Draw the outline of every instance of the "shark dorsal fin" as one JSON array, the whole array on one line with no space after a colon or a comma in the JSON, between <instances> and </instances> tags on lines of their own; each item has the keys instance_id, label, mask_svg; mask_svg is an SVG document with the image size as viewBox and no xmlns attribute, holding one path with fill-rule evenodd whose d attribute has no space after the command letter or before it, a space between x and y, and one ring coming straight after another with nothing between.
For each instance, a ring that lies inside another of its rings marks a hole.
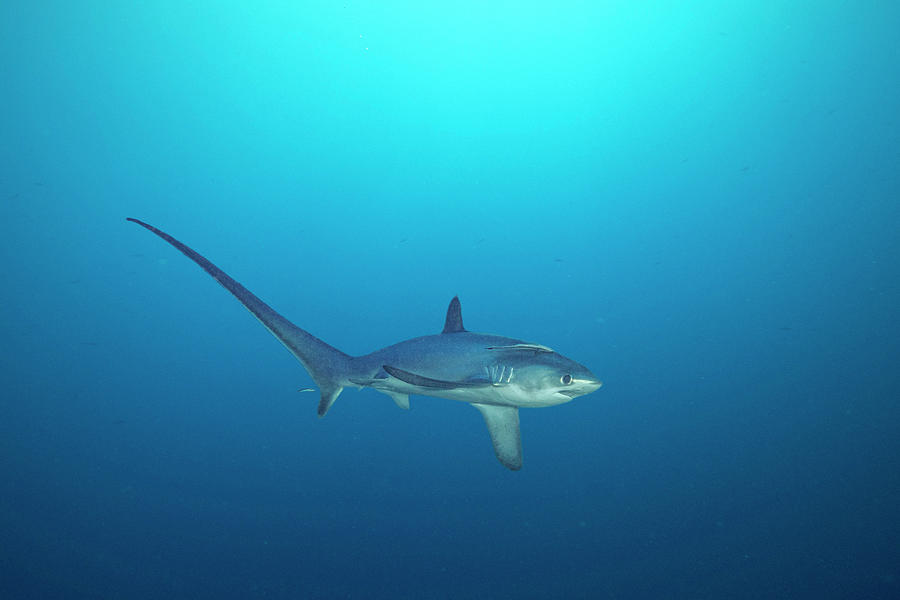
<instances>
[{"instance_id":1,"label":"shark dorsal fin","mask_svg":"<svg viewBox=\"0 0 900 600\"><path fill-rule=\"evenodd\" d=\"M461 313L461 303L456 295L451 301L448 308L444 327L442 332L443 334L452 333L467 332L464 328Z\"/></svg>"}]
</instances>

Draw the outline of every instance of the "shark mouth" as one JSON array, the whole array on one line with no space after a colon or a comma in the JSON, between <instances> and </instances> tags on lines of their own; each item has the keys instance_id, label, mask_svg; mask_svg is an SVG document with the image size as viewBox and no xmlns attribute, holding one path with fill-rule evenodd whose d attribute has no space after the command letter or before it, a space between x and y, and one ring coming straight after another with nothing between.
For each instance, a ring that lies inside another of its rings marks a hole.
<instances>
[{"instance_id":1,"label":"shark mouth","mask_svg":"<svg viewBox=\"0 0 900 600\"><path fill-rule=\"evenodd\" d=\"M597 389L602 386L602 382L589 380L577 380L573 386L565 389L559 389L556 393L573 399L580 396L585 395Z\"/></svg>"}]
</instances>

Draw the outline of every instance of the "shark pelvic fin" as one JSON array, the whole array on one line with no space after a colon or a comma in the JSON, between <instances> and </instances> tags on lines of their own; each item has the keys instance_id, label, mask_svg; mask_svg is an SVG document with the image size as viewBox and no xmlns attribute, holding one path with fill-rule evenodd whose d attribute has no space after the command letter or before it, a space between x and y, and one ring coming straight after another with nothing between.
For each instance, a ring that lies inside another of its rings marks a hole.
<instances>
[{"instance_id":1,"label":"shark pelvic fin","mask_svg":"<svg viewBox=\"0 0 900 600\"><path fill-rule=\"evenodd\" d=\"M400 408L404 410L410 410L410 402L408 394L402 394L393 392L389 393L386 392L392 399L396 405Z\"/></svg>"},{"instance_id":2,"label":"shark pelvic fin","mask_svg":"<svg viewBox=\"0 0 900 600\"><path fill-rule=\"evenodd\" d=\"M519 470L522 466L522 448L520 432L518 408L511 406L503 406L474 403L472 405L480 411L487 427L492 441L495 453L499 461L506 467L512 470Z\"/></svg>"},{"instance_id":3,"label":"shark pelvic fin","mask_svg":"<svg viewBox=\"0 0 900 600\"><path fill-rule=\"evenodd\" d=\"M461 313L461 304L457 295L451 301L448 307L444 326L442 334L466 332L464 328Z\"/></svg>"}]
</instances>

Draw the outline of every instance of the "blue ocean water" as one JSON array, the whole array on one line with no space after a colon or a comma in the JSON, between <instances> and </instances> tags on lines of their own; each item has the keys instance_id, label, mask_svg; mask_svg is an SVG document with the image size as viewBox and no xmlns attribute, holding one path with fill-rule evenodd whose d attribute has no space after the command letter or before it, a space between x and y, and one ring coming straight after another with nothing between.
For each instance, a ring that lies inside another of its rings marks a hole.
<instances>
[{"instance_id":1,"label":"blue ocean water","mask_svg":"<svg viewBox=\"0 0 900 600\"><path fill-rule=\"evenodd\" d=\"M900 385L898 374L900 142L900 11L894 2L298 2L8 2L0 3L0 259L0 598L895 598L900 596ZM559 407L521 411L525 468L511 473L497 463L479 413L461 403L415 396L407 413L373 390L345 390L325 419L318 419L308 374L241 306L194 264L125 217L145 219L195 248L290 319L345 352L358 354L441 329L448 300L459 294L467 328L541 342L590 367L606 383L601 390Z\"/></svg>"}]
</instances>

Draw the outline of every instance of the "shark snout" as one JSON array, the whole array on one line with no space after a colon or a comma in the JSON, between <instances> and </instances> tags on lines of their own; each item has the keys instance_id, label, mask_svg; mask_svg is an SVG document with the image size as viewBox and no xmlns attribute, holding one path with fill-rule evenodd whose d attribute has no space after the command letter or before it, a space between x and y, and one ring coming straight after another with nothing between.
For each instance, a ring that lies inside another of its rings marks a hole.
<instances>
[{"instance_id":1,"label":"shark snout","mask_svg":"<svg viewBox=\"0 0 900 600\"><path fill-rule=\"evenodd\" d=\"M583 379L576 379L574 384L580 393L581 396L592 392L603 386L603 382L595 378L587 378Z\"/></svg>"}]
</instances>

